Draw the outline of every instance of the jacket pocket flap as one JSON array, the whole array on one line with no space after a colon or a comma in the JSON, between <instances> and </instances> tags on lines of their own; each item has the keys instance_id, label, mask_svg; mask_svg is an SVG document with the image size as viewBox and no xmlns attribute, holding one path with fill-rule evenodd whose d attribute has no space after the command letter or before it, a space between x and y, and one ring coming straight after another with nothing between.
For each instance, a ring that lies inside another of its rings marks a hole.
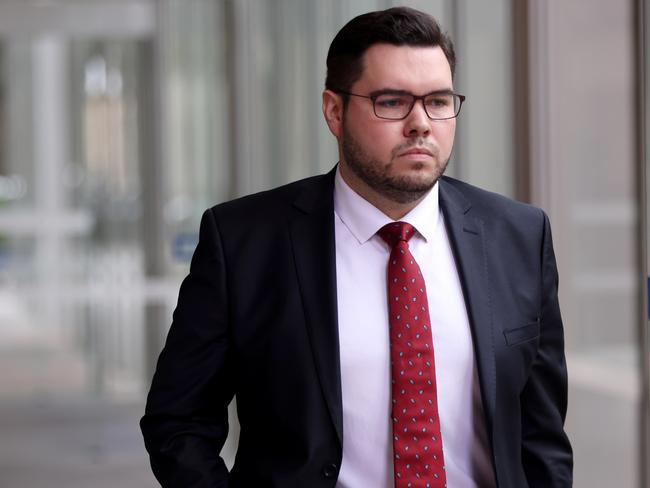
<instances>
[{"instance_id":1,"label":"jacket pocket flap","mask_svg":"<svg viewBox=\"0 0 650 488\"><path fill-rule=\"evenodd\" d=\"M524 326L512 329L508 329L504 331L504 335L507 345L511 346L537 338L539 336L540 330L539 319L536 321L528 324Z\"/></svg>"}]
</instances>

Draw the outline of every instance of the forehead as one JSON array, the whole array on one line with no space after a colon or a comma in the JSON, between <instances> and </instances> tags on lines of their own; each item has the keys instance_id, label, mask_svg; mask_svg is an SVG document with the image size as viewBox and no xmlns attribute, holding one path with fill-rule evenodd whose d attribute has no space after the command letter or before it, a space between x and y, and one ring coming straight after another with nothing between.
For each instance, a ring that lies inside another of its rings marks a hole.
<instances>
[{"instance_id":1,"label":"forehead","mask_svg":"<svg viewBox=\"0 0 650 488\"><path fill-rule=\"evenodd\" d=\"M451 89L453 85L450 66L442 49L438 46L431 47L409 46L398 46L387 44L374 44L364 53L362 77L352 86L356 89L375 90L386 88L394 88L409 91L418 94L444 89Z\"/></svg>"}]
</instances>

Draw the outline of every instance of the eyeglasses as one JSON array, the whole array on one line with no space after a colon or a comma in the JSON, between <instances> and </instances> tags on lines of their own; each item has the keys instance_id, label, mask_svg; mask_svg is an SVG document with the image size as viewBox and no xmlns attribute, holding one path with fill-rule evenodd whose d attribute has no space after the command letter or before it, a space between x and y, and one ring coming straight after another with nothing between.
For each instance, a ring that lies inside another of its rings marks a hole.
<instances>
[{"instance_id":1,"label":"eyeglasses","mask_svg":"<svg viewBox=\"0 0 650 488\"><path fill-rule=\"evenodd\" d=\"M378 118L390 120L403 120L410 114L416 101L422 100L425 111L428 117L433 120L442 120L451 119L457 117L460 111L462 104L466 98L465 96L458 94L446 92L434 92L426 95L418 96L405 92L384 92L368 96L342 91L336 91L341 94L369 99L373 102L374 113Z\"/></svg>"}]
</instances>

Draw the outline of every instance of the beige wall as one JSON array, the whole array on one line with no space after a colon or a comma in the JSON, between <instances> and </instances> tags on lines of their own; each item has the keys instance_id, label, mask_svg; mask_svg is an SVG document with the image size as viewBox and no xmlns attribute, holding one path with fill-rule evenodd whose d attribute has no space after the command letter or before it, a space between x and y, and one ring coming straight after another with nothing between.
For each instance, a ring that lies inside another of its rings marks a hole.
<instances>
[{"instance_id":1,"label":"beige wall","mask_svg":"<svg viewBox=\"0 0 650 488\"><path fill-rule=\"evenodd\" d=\"M639 486L639 360L640 348L637 340L640 317L638 272L640 261L637 250L639 234L636 182L639 166L636 155L635 40L633 2L613 2L606 0L555 0L547 2L531 2L532 94L533 200L548 211L553 226L555 246L560 272L560 296L565 326L570 388L570 400L567 427L575 449L575 487L605 486L630 487Z\"/></svg>"}]
</instances>

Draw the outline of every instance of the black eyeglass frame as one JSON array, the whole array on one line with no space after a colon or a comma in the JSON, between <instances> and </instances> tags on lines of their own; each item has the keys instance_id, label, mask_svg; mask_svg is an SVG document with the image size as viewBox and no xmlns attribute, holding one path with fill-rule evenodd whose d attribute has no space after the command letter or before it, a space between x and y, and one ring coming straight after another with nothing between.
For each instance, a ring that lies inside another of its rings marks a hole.
<instances>
[{"instance_id":1,"label":"black eyeglass frame","mask_svg":"<svg viewBox=\"0 0 650 488\"><path fill-rule=\"evenodd\" d=\"M364 98L371 100L373 104L373 111L375 116L383 120L392 120L396 121L406 119L410 114L417 101L421 100L423 105L424 110L427 116L431 120L448 120L457 118L461 110L463 103L466 99L466 96L457 93L444 91L445 92L432 92L419 96L413 94L408 92L388 90L379 92L371 95L365 95L357 94L341 90L333 90L339 94ZM377 114L376 105L376 101L379 97L387 94L404 95L411 96L413 99L409 109L403 117L399 118L395 118L383 117ZM458 98L459 101L456 113L451 117L438 118L430 116L425 104L425 99L430 96L435 94L444 95L450 95Z\"/></svg>"}]
</instances>

